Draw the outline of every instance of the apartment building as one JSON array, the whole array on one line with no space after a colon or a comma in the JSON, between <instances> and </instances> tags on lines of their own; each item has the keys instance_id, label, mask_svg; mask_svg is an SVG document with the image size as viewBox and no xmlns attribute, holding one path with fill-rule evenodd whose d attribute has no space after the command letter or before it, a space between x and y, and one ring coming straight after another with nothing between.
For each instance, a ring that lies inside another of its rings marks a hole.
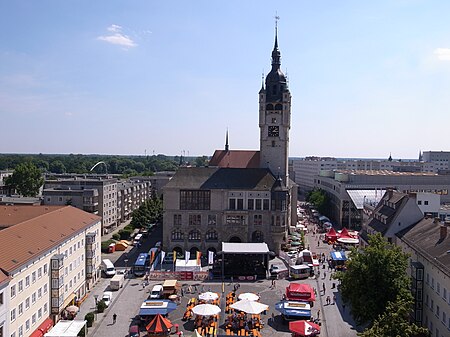
<instances>
[{"instance_id":1,"label":"apartment building","mask_svg":"<svg viewBox=\"0 0 450 337\"><path fill-rule=\"evenodd\" d=\"M65 308L83 298L100 276L101 255L100 251L101 233L101 218L70 206L53 207L39 206L1 206L0 211L0 224L5 223L0 233L0 246L2 250L0 257L0 326L1 336L15 337L26 336L41 336L65 314ZM32 209L40 207L38 212Z\"/></svg>"},{"instance_id":2,"label":"apartment building","mask_svg":"<svg viewBox=\"0 0 450 337\"><path fill-rule=\"evenodd\" d=\"M102 233L107 233L119 225L117 206L118 206L117 197L117 179L109 176L93 176L83 175L85 176L75 175L70 177L66 176L60 176L46 177L43 192L43 201L44 205L71 205L91 213L97 214L102 217Z\"/></svg>"},{"instance_id":3,"label":"apartment building","mask_svg":"<svg viewBox=\"0 0 450 337\"><path fill-rule=\"evenodd\" d=\"M415 322L428 328L432 337L442 337L449 336L450 331L450 236L448 233L450 222L442 222L437 218L425 218L397 234L396 244L400 245L410 255L411 265L410 272L412 283L412 291L414 298L414 308L411 317Z\"/></svg>"},{"instance_id":4,"label":"apartment building","mask_svg":"<svg viewBox=\"0 0 450 337\"><path fill-rule=\"evenodd\" d=\"M150 181L144 181L136 179L132 179L125 181L119 181L117 184L117 218L120 223L130 219L132 212L136 209L146 201L152 197L152 186Z\"/></svg>"}]
</instances>

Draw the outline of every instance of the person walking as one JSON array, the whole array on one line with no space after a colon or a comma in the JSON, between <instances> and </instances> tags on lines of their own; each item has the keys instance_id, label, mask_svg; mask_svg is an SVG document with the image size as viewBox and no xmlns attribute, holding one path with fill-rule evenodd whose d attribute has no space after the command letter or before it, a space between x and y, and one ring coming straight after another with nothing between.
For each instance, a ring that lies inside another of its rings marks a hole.
<instances>
[{"instance_id":1,"label":"person walking","mask_svg":"<svg viewBox=\"0 0 450 337\"><path fill-rule=\"evenodd\" d=\"M326 287L324 282L323 284L323 290L325 296Z\"/></svg>"},{"instance_id":2,"label":"person walking","mask_svg":"<svg viewBox=\"0 0 450 337\"><path fill-rule=\"evenodd\" d=\"M337 296L333 295L333 304L332 302L333 306L336 302L336 297Z\"/></svg>"},{"instance_id":3,"label":"person walking","mask_svg":"<svg viewBox=\"0 0 450 337\"><path fill-rule=\"evenodd\" d=\"M115 324L117 319L117 315L115 312L113 315L113 324Z\"/></svg>"},{"instance_id":4,"label":"person walking","mask_svg":"<svg viewBox=\"0 0 450 337\"><path fill-rule=\"evenodd\" d=\"M331 301L329 294L326 298L326 304L329 305L330 305Z\"/></svg>"}]
</instances>

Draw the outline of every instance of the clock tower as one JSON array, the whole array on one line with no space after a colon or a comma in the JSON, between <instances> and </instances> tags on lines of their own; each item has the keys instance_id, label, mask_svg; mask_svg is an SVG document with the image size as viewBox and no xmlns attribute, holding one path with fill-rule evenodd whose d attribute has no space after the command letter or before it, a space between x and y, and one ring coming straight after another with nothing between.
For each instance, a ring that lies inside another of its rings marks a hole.
<instances>
[{"instance_id":1,"label":"clock tower","mask_svg":"<svg viewBox=\"0 0 450 337\"><path fill-rule=\"evenodd\" d=\"M276 27L274 48L272 52L272 67L261 87L259 94L259 116L260 138L260 167L269 168L275 176L279 176L287 187L288 181L289 135L291 116L291 96L286 77L280 69L281 63L281 54L278 48L277 35L277 29Z\"/></svg>"}]
</instances>

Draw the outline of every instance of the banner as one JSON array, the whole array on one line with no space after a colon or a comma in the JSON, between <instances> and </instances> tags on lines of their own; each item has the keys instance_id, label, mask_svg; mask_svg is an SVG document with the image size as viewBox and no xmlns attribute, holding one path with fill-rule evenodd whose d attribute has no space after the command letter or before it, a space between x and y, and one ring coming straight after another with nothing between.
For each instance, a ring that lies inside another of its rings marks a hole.
<instances>
[{"instance_id":1,"label":"banner","mask_svg":"<svg viewBox=\"0 0 450 337\"><path fill-rule=\"evenodd\" d=\"M175 265L177 258L177 253L174 249L173 254L173 262Z\"/></svg>"},{"instance_id":2,"label":"banner","mask_svg":"<svg viewBox=\"0 0 450 337\"><path fill-rule=\"evenodd\" d=\"M208 264L212 265L213 263L214 265L214 252L212 251L208 251Z\"/></svg>"},{"instance_id":3,"label":"banner","mask_svg":"<svg viewBox=\"0 0 450 337\"><path fill-rule=\"evenodd\" d=\"M160 261L161 265L162 267L162 263L163 264L166 253L163 251L162 250L160 255L161 255Z\"/></svg>"},{"instance_id":4,"label":"banner","mask_svg":"<svg viewBox=\"0 0 450 337\"><path fill-rule=\"evenodd\" d=\"M199 251L197 251L196 254L197 265L201 265L201 257L202 253Z\"/></svg>"},{"instance_id":5,"label":"banner","mask_svg":"<svg viewBox=\"0 0 450 337\"><path fill-rule=\"evenodd\" d=\"M190 253L189 251L185 251L185 264L187 265L190 258Z\"/></svg>"}]
</instances>

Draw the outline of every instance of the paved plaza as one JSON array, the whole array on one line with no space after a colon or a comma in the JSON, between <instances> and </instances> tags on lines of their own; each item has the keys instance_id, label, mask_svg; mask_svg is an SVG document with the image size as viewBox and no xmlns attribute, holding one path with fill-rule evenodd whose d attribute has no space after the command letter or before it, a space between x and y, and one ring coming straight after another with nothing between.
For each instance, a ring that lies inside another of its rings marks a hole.
<instances>
[{"instance_id":1,"label":"paved plaza","mask_svg":"<svg viewBox=\"0 0 450 337\"><path fill-rule=\"evenodd\" d=\"M109 308L103 313L98 313L93 327L89 328L89 335L99 337L127 336L129 327L135 319L141 304L148 296L154 284L162 284L162 281L150 281L148 285L143 285L143 280L138 278L130 278L125 280L124 287L118 291L113 292L113 301ZM312 317L321 319L321 331L320 336L327 337L356 336L356 332L354 322L349 314L349 308L343 308L341 299L337 289L337 281L330 278L330 271L320 266L320 277L295 281L309 284L316 289L317 293L316 301L312 309ZM255 282L241 283L236 293L252 292L260 295L260 302L269 305L269 309L266 314L261 316L264 327L261 331L262 336L291 336L287 324L282 322L279 312L275 311L275 303L281 300L290 281L285 279L275 281L275 288L271 288L272 280L260 280ZM229 281L224 283L217 281L207 281L200 283L192 281L180 281L184 295L176 310L170 313L168 317L173 324L178 324L181 331L186 335L191 336L194 329L193 320L185 322L182 318L188 301L193 297L197 298L202 291L212 291L221 294L220 305L222 311L220 315L219 326L223 324L227 314L224 313L225 305L225 295L232 290L234 285ZM82 319L87 312L95 311L95 296L101 297L103 291L107 290L110 279L102 278L81 305L78 319ZM310 232L307 237L310 246L310 250L319 254L324 253L328 257L331 247L319 241L318 234L314 235ZM113 313L117 314L117 322L113 324ZM331 304L325 303L328 295L331 299ZM217 334L225 334L224 329L219 329ZM270 263L282 263L281 260L276 259ZM116 253L114 259L124 258ZM322 291L325 284L325 293ZM187 289L192 289L191 294ZM335 304L333 298L337 299ZM140 333L144 336L145 332Z\"/></svg>"}]
</instances>

